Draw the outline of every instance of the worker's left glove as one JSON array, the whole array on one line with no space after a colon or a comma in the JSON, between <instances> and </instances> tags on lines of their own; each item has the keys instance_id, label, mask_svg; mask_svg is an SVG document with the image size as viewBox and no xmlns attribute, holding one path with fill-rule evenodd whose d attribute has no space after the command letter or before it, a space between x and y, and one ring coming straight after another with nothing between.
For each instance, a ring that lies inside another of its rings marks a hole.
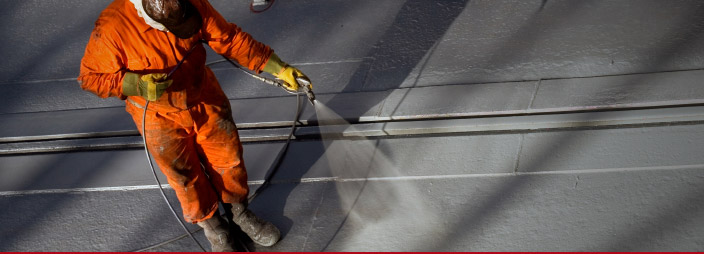
<instances>
[{"instance_id":1,"label":"worker's left glove","mask_svg":"<svg viewBox=\"0 0 704 254\"><path fill-rule=\"evenodd\" d=\"M136 73L128 72L124 75L122 90L123 94L127 96L139 96L143 97L149 101L156 101L172 83L174 80L166 80L167 74L165 73L154 73L142 75Z\"/></svg>"},{"instance_id":2,"label":"worker's left glove","mask_svg":"<svg viewBox=\"0 0 704 254\"><path fill-rule=\"evenodd\" d=\"M271 74L277 78L284 81L284 88L292 92L297 92L299 88L299 83L295 80L299 78L309 81L307 82L310 84L310 79L298 69L283 62L279 58L275 53L272 53L264 67L263 71ZM312 89L312 85L309 84L309 89L313 90Z\"/></svg>"}]
</instances>

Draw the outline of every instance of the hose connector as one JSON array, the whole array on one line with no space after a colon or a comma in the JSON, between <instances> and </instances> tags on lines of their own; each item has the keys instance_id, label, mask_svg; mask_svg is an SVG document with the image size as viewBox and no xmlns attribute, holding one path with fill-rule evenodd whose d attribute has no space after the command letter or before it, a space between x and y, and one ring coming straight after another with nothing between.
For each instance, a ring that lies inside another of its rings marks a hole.
<instances>
[{"instance_id":1,"label":"hose connector","mask_svg":"<svg viewBox=\"0 0 704 254\"><path fill-rule=\"evenodd\" d=\"M315 106L315 94L313 93L311 81L306 78L301 77L297 77L296 80L299 84L300 88L298 89L302 89L308 98L308 99L311 104L311 105Z\"/></svg>"}]
</instances>

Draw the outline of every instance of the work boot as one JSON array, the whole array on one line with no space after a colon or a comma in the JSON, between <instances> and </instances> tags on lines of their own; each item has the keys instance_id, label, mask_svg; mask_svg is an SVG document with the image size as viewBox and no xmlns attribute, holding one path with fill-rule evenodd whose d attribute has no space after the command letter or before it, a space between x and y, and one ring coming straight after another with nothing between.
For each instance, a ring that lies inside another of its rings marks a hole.
<instances>
[{"instance_id":1,"label":"work boot","mask_svg":"<svg viewBox=\"0 0 704 254\"><path fill-rule=\"evenodd\" d=\"M243 232L245 232L252 240L254 242L260 245L268 247L273 245L279 241L280 237L280 231L271 223L263 220L257 217L249 210L247 208L245 204L240 203L236 204L232 204L233 222L239 226Z\"/></svg>"},{"instance_id":2,"label":"work boot","mask_svg":"<svg viewBox=\"0 0 704 254\"><path fill-rule=\"evenodd\" d=\"M204 232L207 239L211 244L211 248L212 252L234 252L233 243L233 239L231 239L229 231L228 224L216 211L212 218L196 223L205 230Z\"/></svg>"}]
</instances>

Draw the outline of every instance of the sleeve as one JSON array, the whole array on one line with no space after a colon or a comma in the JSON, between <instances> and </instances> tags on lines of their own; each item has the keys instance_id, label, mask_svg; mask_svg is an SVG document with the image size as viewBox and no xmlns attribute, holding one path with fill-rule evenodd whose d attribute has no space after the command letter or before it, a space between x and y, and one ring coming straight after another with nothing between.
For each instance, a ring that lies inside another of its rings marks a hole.
<instances>
[{"instance_id":1,"label":"sleeve","mask_svg":"<svg viewBox=\"0 0 704 254\"><path fill-rule=\"evenodd\" d=\"M120 51L115 42L110 38L109 34L103 33L99 20L96 24L85 50L81 63L78 81L82 89L93 93L102 98L116 96L123 100L127 97L122 94L122 80L126 72L125 66L122 60Z\"/></svg>"},{"instance_id":2,"label":"sleeve","mask_svg":"<svg viewBox=\"0 0 704 254\"><path fill-rule=\"evenodd\" d=\"M210 4L207 0L196 1L203 17L203 39L207 41L208 45L217 53L225 56L236 61L240 64L258 73L261 72L269 57L273 51L270 47L253 39L251 35L241 30L237 25L227 22Z\"/></svg>"}]
</instances>

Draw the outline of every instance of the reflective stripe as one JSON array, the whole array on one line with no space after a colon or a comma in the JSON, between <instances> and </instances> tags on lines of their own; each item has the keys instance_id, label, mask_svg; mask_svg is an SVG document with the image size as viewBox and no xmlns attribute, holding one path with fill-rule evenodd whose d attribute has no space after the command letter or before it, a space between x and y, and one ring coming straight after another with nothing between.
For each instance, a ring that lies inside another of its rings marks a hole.
<instances>
[{"instance_id":1,"label":"reflective stripe","mask_svg":"<svg viewBox=\"0 0 704 254\"><path fill-rule=\"evenodd\" d=\"M134 101L130 98L128 96L127 101L129 102L133 105L141 109L144 109L144 107L138 103Z\"/></svg>"},{"instance_id":2,"label":"reflective stripe","mask_svg":"<svg viewBox=\"0 0 704 254\"><path fill-rule=\"evenodd\" d=\"M150 101L154 101L157 100L157 87L155 83L150 81L149 83L148 81L148 97L146 98Z\"/></svg>"}]
</instances>

